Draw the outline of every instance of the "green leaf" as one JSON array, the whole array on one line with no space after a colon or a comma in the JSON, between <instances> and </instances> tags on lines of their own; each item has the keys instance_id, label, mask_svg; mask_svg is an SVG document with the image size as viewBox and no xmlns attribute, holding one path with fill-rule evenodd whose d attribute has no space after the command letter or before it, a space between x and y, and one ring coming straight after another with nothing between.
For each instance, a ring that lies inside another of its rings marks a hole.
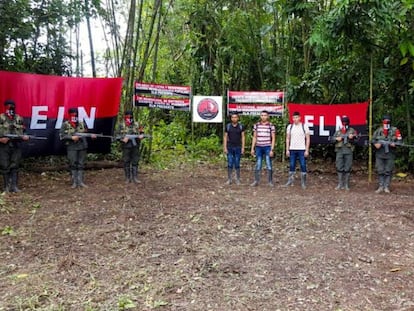
<instances>
[{"instance_id":1,"label":"green leaf","mask_svg":"<svg viewBox=\"0 0 414 311\"><path fill-rule=\"evenodd\" d=\"M408 57L404 57L400 62L401 67L402 66L405 65L408 61L409 58Z\"/></svg>"},{"instance_id":2,"label":"green leaf","mask_svg":"<svg viewBox=\"0 0 414 311\"><path fill-rule=\"evenodd\" d=\"M401 43L399 47L400 49L400 51L403 57L405 57L408 51L408 42L405 41Z\"/></svg>"},{"instance_id":3,"label":"green leaf","mask_svg":"<svg viewBox=\"0 0 414 311\"><path fill-rule=\"evenodd\" d=\"M411 56L414 56L414 44L411 42L409 42L408 45L408 49L409 51Z\"/></svg>"}]
</instances>

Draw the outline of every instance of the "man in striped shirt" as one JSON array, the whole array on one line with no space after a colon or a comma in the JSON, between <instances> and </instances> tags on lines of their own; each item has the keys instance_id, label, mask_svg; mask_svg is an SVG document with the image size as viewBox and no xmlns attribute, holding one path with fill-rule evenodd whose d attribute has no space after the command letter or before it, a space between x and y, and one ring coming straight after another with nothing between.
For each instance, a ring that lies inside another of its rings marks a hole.
<instances>
[{"instance_id":1,"label":"man in striped shirt","mask_svg":"<svg viewBox=\"0 0 414 311\"><path fill-rule=\"evenodd\" d=\"M256 156L256 163L254 175L254 181L250 186L258 186L260 179L260 174L262 167L262 163L263 157L265 158L268 180L268 185L273 187L272 172L272 163L271 159L274 155L274 151L276 135L275 127L269 120L269 115L267 111L262 111L260 114L260 122L256 123L253 128L253 135L251 151L252 156Z\"/></svg>"}]
</instances>

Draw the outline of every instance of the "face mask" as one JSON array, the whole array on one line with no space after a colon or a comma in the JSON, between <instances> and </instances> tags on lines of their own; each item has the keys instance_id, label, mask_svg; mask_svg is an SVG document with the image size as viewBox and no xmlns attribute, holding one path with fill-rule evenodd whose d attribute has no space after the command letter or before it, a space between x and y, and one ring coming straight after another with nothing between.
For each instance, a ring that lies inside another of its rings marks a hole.
<instances>
[{"instance_id":1,"label":"face mask","mask_svg":"<svg viewBox=\"0 0 414 311\"><path fill-rule=\"evenodd\" d=\"M402 140L402 136L400 130L398 129L396 129L395 133L397 140Z\"/></svg>"},{"instance_id":2,"label":"face mask","mask_svg":"<svg viewBox=\"0 0 414 311\"><path fill-rule=\"evenodd\" d=\"M76 127L78 121L78 117L76 113L71 113L69 116L71 125L74 127Z\"/></svg>"},{"instance_id":3,"label":"face mask","mask_svg":"<svg viewBox=\"0 0 414 311\"><path fill-rule=\"evenodd\" d=\"M12 119L10 120L14 119L15 114L15 110L13 106L10 105L6 107L6 109L5 113L9 119Z\"/></svg>"},{"instance_id":4,"label":"face mask","mask_svg":"<svg viewBox=\"0 0 414 311\"><path fill-rule=\"evenodd\" d=\"M128 115L127 115L124 117L125 123L127 126L130 126L133 122L132 116Z\"/></svg>"},{"instance_id":5,"label":"face mask","mask_svg":"<svg viewBox=\"0 0 414 311\"><path fill-rule=\"evenodd\" d=\"M388 136L388 132L390 128L390 121L388 120L383 120L383 130L384 136Z\"/></svg>"}]
</instances>

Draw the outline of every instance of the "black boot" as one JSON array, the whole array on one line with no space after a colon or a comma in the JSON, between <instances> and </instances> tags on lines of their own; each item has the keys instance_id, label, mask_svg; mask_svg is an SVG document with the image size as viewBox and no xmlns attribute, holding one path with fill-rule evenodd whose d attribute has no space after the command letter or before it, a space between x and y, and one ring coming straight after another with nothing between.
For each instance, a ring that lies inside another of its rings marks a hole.
<instances>
[{"instance_id":1,"label":"black boot","mask_svg":"<svg viewBox=\"0 0 414 311\"><path fill-rule=\"evenodd\" d=\"M240 185L241 181L240 180L240 168L236 169L236 184L239 185Z\"/></svg>"},{"instance_id":2,"label":"black boot","mask_svg":"<svg viewBox=\"0 0 414 311\"><path fill-rule=\"evenodd\" d=\"M3 174L3 176L4 186L3 191L7 193L8 191L9 193L9 174Z\"/></svg>"},{"instance_id":3,"label":"black boot","mask_svg":"<svg viewBox=\"0 0 414 311\"><path fill-rule=\"evenodd\" d=\"M138 168L137 166L133 166L132 169L132 181L137 184L140 183L141 183L138 179Z\"/></svg>"},{"instance_id":4,"label":"black boot","mask_svg":"<svg viewBox=\"0 0 414 311\"><path fill-rule=\"evenodd\" d=\"M72 183L71 188L73 188L73 189L77 187L78 186L77 182L78 184L78 171L76 170L71 170L71 175Z\"/></svg>"},{"instance_id":5,"label":"black boot","mask_svg":"<svg viewBox=\"0 0 414 311\"><path fill-rule=\"evenodd\" d=\"M338 184L335 189L336 190L338 190L343 189L344 185L343 184L343 172L337 172L338 178Z\"/></svg>"},{"instance_id":6,"label":"black boot","mask_svg":"<svg viewBox=\"0 0 414 311\"><path fill-rule=\"evenodd\" d=\"M232 184L232 168L228 168L227 171L228 178L226 182L227 186L228 185Z\"/></svg>"},{"instance_id":7,"label":"black boot","mask_svg":"<svg viewBox=\"0 0 414 311\"><path fill-rule=\"evenodd\" d=\"M284 187L293 186L294 178L295 171L294 173L294 171L290 171L288 177L288 182L287 180L286 184L283 185Z\"/></svg>"},{"instance_id":8,"label":"black boot","mask_svg":"<svg viewBox=\"0 0 414 311\"><path fill-rule=\"evenodd\" d=\"M20 192L21 190L17 187L18 179L18 174L17 170L12 170L10 174L10 192Z\"/></svg>"},{"instance_id":9,"label":"black boot","mask_svg":"<svg viewBox=\"0 0 414 311\"><path fill-rule=\"evenodd\" d=\"M254 186L252 187L258 186L260 179L260 172L259 170L255 170L254 177L255 178L254 182L249 185L252 186Z\"/></svg>"},{"instance_id":10,"label":"black boot","mask_svg":"<svg viewBox=\"0 0 414 311\"><path fill-rule=\"evenodd\" d=\"M384 178L384 192L386 193L390 193L390 189L391 177L390 175L385 175Z\"/></svg>"},{"instance_id":11,"label":"black boot","mask_svg":"<svg viewBox=\"0 0 414 311\"><path fill-rule=\"evenodd\" d=\"M271 188L272 187L274 186L272 174L273 173L272 170L267 170L268 184Z\"/></svg>"},{"instance_id":12,"label":"black boot","mask_svg":"<svg viewBox=\"0 0 414 311\"><path fill-rule=\"evenodd\" d=\"M344 188L347 192L348 191L350 190L349 185L350 173L348 172L344 174Z\"/></svg>"},{"instance_id":13,"label":"black boot","mask_svg":"<svg viewBox=\"0 0 414 311\"><path fill-rule=\"evenodd\" d=\"M84 171L82 170L78 170L77 173L77 183L79 187L87 188L87 186L84 182Z\"/></svg>"},{"instance_id":14,"label":"black boot","mask_svg":"<svg viewBox=\"0 0 414 311\"><path fill-rule=\"evenodd\" d=\"M125 181L127 183L131 182L131 173L129 165L127 166L125 165L124 167Z\"/></svg>"},{"instance_id":15,"label":"black boot","mask_svg":"<svg viewBox=\"0 0 414 311\"><path fill-rule=\"evenodd\" d=\"M378 176L379 184L379 185L376 191L374 192L376 193L380 193L384 191L385 176L381 174L381 175Z\"/></svg>"},{"instance_id":16,"label":"black boot","mask_svg":"<svg viewBox=\"0 0 414 311\"><path fill-rule=\"evenodd\" d=\"M307 174L306 172L302 172L301 175L301 185L302 189L306 189L307 188L306 183L306 178Z\"/></svg>"}]
</instances>

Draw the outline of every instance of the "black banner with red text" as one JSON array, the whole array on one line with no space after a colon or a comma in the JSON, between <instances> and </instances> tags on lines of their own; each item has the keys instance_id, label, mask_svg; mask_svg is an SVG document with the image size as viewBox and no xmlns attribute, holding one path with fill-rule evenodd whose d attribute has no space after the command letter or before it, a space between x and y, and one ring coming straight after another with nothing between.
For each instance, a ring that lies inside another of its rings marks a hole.
<instances>
[{"instance_id":1,"label":"black banner with red text","mask_svg":"<svg viewBox=\"0 0 414 311\"><path fill-rule=\"evenodd\" d=\"M14 100L16 104L16 113L23 117L27 134L38 136L47 137L47 140L32 140L22 143L23 156L55 155L64 153L64 147L59 138L59 131L64 120L67 116L68 108L77 107L79 111L79 120L86 122L89 132L107 135L113 134L121 97L122 78L78 78L31 74L0 71L0 112L4 111L3 102L8 99ZM110 153L111 139L98 139L90 141L88 151L96 153Z\"/></svg>"},{"instance_id":2,"label":"black banner with red text","mask_svg":"<svg viewBox=\"0 0 414 311\"><path fill-rule=\"evenodd\" d=\"M280 91L228 91L228 95L227 114L230 115L233 113L237 113L241 115L260 115L260 112L265 110L272 116L282 116L283 112L284 92Z\"/></svg>"},{"instance_id":3,"label":"black banner with red text","mask_svg":"<svg viewBox=\"0 0 414 311\"><path fill-rule=\"evenodd\" d=\"M135 81L135 106L142 107L153 108L157 108L169 110L186 111L190 111L190 107L191 89L189 86L181 86L162 84L147 83Z\"/></svg>"},{"instance_id":4,"label":"black banner with red text","mask_svg":"<svg viewBox=\"0 0 414 311\"><path fill-rule=\"evenodd\" d=\"M288 103L289 119L292 123L292 116L295 111L300 113L302 122L308 125L311 133L311 144L325 144L330 143L330 138L342 125L341 118L344 114L350 118L350 126L357 130L361 137L358 141L358 144L364 145L368 139L367 132L367 114L368 102L360 102L362 103L340 104L325 105L313 104L304 104Z\"/></svg>"}]
</instances>

